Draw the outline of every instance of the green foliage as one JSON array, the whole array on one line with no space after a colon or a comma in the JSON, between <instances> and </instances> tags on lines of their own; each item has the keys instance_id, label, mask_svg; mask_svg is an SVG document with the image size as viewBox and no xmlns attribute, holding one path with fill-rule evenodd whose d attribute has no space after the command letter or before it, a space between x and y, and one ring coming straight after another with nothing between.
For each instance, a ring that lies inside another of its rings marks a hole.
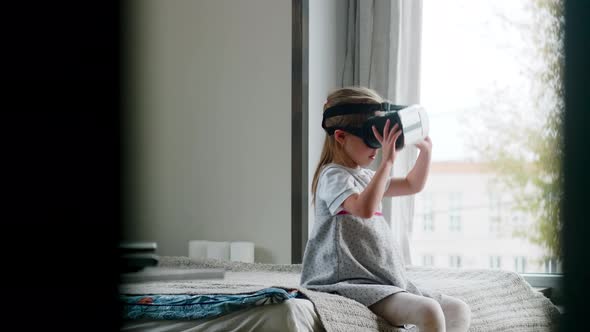
<instances>
[{"instance_id":1,"label":"green foliage","mask_svg":"<svg viewBox=\"0 0 590 332\"><path fill-rule=\"evenodd\" d=\"M533 108L519 114L511 114L509 118L500 119L491 115L484 120L487 133L487 140L476 142L475 146L485 161L489 163L503 185L515 198L516 208L534 217L534 229L517 230L514 235L523 236L547 249L550 256L561 257L560 237L562 228L561 201L563 196L563 184L562 161L563 147L562 132L564 105L564 86L563 82L564 64L564 37L563 0L533 0L529 9L533 12L534 24L522 33L526 36L533 36L533 47L530 51L542 60L543 65L530 71L532 80L536 82L534 100L531 104ZM512 96L512 104L509 94L500 90L495 92L492 100L500 98L511 107L516 107L518 96ZM533 124L525 118L527 115L543 121Z\"/></svg>"}]
</instances>

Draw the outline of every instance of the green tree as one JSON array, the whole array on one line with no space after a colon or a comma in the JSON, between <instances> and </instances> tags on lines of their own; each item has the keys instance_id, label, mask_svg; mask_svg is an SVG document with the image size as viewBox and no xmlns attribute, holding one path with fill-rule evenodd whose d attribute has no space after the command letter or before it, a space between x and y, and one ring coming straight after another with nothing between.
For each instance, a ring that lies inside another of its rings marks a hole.
<instances>
[{"instance_id":1,"label":"green tree","mask_svg":"<svg viewBox=\"0 0 590 332\"><path fill-rule=\"evenodd\" d=\"M473 146L498 176L499 183L512 194L515 200L515 208L533 216L535 228L516 230L515 235L525 237L534 243L546 248L550 256L561 257L560 237L562 228L561 203L563 192L562 156L563 152L562 130L564 105L564 87L563 83L564 63L564 13L563 0L533 0L528 8L533 18L533 24L524 26L516 22L508 22L526 38L530 41L529 56L533 55L526 71L531 77L534 98L523 112L520 91L509 91L501 87L491 88L493 92L483 103L491 106L486 106L489 112L483 117L484 135L474 135Z\"/></svg>"}]
</instances>

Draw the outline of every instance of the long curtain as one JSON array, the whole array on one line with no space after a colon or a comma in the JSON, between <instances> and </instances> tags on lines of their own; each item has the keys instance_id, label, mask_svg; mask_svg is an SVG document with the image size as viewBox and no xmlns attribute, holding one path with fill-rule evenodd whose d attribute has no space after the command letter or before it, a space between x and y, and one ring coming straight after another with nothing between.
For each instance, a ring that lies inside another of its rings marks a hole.
<instances>
[{"instance_id":1,"label":"long curtain","mask_svg":"<svg viewBox=\"0 0 590 332\"><path fill-rule=\"evenodd\" d=\"M419 102L420 54L422 15L422 0L348 0L347 35L347 43L344 68L342 74L342 86L364 86L375 90L382 96L394 103L405 105ZM383 199L383 214L390 222L393 233L398 239L406 264L411 264L409 237L411 232L414 212L414 195ZM403 149L396 160L392 173L394 177L405 177L414 164L417 156L417 149L412 145ZM380 161L375 161L375 168Z\"/></svg>"}]
</instances>

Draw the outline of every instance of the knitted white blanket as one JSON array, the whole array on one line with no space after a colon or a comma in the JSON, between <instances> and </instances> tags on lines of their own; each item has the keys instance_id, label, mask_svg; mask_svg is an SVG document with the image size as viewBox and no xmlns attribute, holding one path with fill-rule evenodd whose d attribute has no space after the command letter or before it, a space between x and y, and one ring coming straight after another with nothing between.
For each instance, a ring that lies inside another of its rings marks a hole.
<instances>
[{"instance_id":1,"label":"knitted white blanket","mask_svg":"<svg viewBox=\"0 0 590 332\"><path fill-rule=\"evenodd\" d=\"M341 296L312 291L299 286L299 279L302 265L296 264L292 265L226 262L213 260L193 261L186 257L160 257L160 266L174 268L223 268L227 271L223 280L200 280L155 282L120 285L120 292L126 294L181 294L245 293L272 286L290 288L297 288L313 302L321 321L328 332L337 331L387 331L400 332L405 330L392 327L362 304ZM437 290L445 294L459 298L469 304L472 312L471 331L556 331L559 312L555 306L539 292L534 291L524 279L516 273L498 270L464 270L416 267L410 266L408 270L408 276L418 286Z\"/></svg>"}]
</instances>

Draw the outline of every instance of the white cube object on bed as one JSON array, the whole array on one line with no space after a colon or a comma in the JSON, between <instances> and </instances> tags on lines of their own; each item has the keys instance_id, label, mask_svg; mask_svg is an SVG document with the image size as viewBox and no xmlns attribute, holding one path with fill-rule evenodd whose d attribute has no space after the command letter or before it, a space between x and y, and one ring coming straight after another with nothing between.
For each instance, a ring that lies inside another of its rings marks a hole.
<instances>
[{"instance_id":1,"label":"white cube object on bed","mask_svg":"<svg viewBox=\"0 0 590 332\"><path fill-rule=\"evenodd\" d=\"M198 240L189 241L189 258L198 260L207 259L215 259L225 261L229 261L230 255L230 242L218 242L214 241Z\"/></svg>"},{"instance_id":2,"label":"white cube object on bed","mask_svg":"<svg viewBox=\"0 0 590 332\"><path fill-rule=\"evenodd\" d=\"M240 242L231 242L230 247L230 260L233 261L252 263L254 262L254 242L246 242L242 241Z\"/></svg>"},{"instance_id":3,"label":"white cube object on bed","mask_svg":"<svg viewBox=\"0 0 590 332\"><path fill-rule=\"evenodd\" d=\"M199 240L190 240L189 243L188 257L192 259L201 260L206 258L207 256L207 246L209 241Z\"/></svg>"},{"instance_id":4,"label":"white cube object on bed","mask_svg":"<svg viewBox=\"0 0 590 332\"><path fill-rule=\"evenodd\" d=\"M230 242L220 242L208 241L207 246L207 259L216 259L226 261L228 261L230 257Z\"/></svg>"},{"instance_id":5,"label":"white cube object on bed","mask_svg":"<svg viewBox=\"0 0 590 332\"><path fill-rule=\"evenodd\" d=\"M254 252L255 246L253 242L242 241L228 242L220 242L201 240L191 240L189 243L188 257L195 260L212 259L216 259L226 261L234 261L252 263L254 262Z\"/></svg>"}]
</instances>

